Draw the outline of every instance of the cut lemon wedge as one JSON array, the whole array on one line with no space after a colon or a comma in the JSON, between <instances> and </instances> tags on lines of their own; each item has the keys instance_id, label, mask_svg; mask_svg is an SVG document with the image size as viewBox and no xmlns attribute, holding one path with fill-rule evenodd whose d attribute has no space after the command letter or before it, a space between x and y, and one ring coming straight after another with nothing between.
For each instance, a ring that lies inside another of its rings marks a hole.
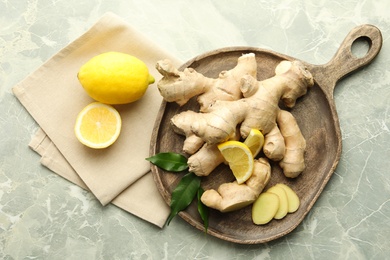
<instances>
[{"instance_id":1,"label":"cut lemon wedge","mask_svg":"<svg viewBox=\"0 0 390 260\"><path fill-rule=\"evenodd\" d=\"M83 144L91 148L100 149L105 148L113 144L117 139L120 133L121 129L121 118L117 110L111 106L99 102L95 102L86 106L78 115L76 120L75 129L75 133L78 140Z\"/></svg>"},{"instance_id":2,"label":"cut lemon wedge","mask_svg":"<svg viewBox=\"0 0 390 260\"><path fill-rule=\"evenodd\" d=\"M244 144L248 146L248 147L252 153L253 157L256 157L259 153L264 144L264 137L262 133L257 129L251 129L251 130L247 138L245 139Z\"/></svg>"},{"instance_id":3,"label":"cut lemon wedge","mask_svg":"<svg viewBox=\"0 0 390 260\"><path fill-rule=\"evenodd\" d=\"M250 150L244 143L237 141L228 141L218 145L218 149L221 151L223 158L228 162L229 166L233 173L236 179L238 184L241 184L248 180L252 174L254 165L254 162L252 154Z\"/></svg>"}]
</instances>

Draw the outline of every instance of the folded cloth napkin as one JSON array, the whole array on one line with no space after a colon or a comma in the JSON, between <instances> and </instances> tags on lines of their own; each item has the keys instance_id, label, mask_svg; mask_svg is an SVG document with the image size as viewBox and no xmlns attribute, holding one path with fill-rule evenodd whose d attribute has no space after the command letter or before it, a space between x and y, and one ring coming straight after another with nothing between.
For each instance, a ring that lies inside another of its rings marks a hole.
<instances>
[{"instance_id":1,"label":"folded cloth napkin","mask_svg":"<svg viewBox=\"0 0 390 260\"><path fill-rule=\"evenodd\" d=\"M93 101L84 91L77 79L77 73L81 66L94 56L107 51L115 51L127 53L135 56L144 61L157 82L162 76L155 70L155 65L158 60L168 58L178 67L182 62L169 53L163 50L118 17L111 13L107 13L85 33L56 54L30 75L19 83L13 89L13 93L41 127L28 145L42 156L41 163L60 175L82 187L91 191L104 206L112 201L118 206L158 226L162 226L169 213L168 206L163 202L150 173L150 165L145 159L149 154L149 145L155 119L162 99L155 84L151 85L142 99L130 104L115 106L122 118L122 129L118 140L111 146L105 149L95 150L82 145L76 138L74 132L74 126L77 115L85 106Z\"/></svg>"},{"instance_id":2,"label":"folded cloth napkin","mask_svg":"<svg viewBox=\"0 0 390 260\"><path fill-rule=\"evenodd\" d=\"M110 202L113 204L143 219L160 227L164 226L166 219L169 214L169 208L165 203L159 194L157 188L153 183L154 183L152 175L149 173L139 179L123 191L115 198ZM66 160L41 128L39 128L37 132L30 142L29 147L42 156L41 160L41 164L68 180L76 184L82 188L88 190L87 186L78 175Z\"/></svg>"}]
</instances>

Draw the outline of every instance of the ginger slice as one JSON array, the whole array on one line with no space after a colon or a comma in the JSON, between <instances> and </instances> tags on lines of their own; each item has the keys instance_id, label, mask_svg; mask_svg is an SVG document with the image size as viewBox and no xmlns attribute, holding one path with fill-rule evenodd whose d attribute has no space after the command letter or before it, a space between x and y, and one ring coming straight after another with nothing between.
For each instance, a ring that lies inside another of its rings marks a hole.
<instances>
[{"instance_id":1,"label":"ginger slice","mask_svg":"<svg viewBox=\"0 0 390 260\"><path fill-rule=\"evenodd\" d=\"M253 203L252 210L252 220L254 224L259 225L263 225L268 223L273 219L277 212L279 208L279 197L275 194L267 192L261 194L260 195L257 200Z\"/></svg>"}]
</instances>

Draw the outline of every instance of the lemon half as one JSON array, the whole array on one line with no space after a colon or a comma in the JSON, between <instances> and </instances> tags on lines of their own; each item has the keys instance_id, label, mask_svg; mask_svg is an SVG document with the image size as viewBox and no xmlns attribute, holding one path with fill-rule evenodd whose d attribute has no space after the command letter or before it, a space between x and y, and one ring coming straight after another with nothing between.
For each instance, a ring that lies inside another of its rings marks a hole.
<instances>
[{"instance_id":1,"label":"lemon half","mask_svg":"<svg viewBox=\"0 0 390 260\"><path fill-rule=\"evenodd\" d=\"M78 140L83 144L91 148L100 149L105 148L111 145L116 141L119 136L121 129L121 119L120 115L116 109L109 105L103 104L99 102L93 102L85 107L78 115L76 120L75 129L75 133Z\"/></svg>"}]
</instances>

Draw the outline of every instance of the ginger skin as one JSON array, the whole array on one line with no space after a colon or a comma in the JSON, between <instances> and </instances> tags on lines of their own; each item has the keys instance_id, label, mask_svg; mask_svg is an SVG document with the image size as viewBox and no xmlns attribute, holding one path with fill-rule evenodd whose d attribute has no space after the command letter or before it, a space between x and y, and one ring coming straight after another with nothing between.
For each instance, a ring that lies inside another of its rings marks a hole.
<instances>
[{"instance_id":1,"label":"ginger skin","mask_svg":"<svg viewBox=\"0 0 390 260\"><path fill-rule=\"evenodd\" d=\"M277 128L283 128L285 133L291 120L282 120L281 116L278 124L278 117L281 111L278 104L281 99L287 107L293 107L297 99L307 93L307 88L311 87L314 83L313 77L299 61L282 61L275 69L275 76L262 81L258 81L254 78L248 75L242 77L240 88L243 94L244 98L233 101L216 100L206 113L197 113L193 111L186 111L176 115L170 120L175 129L181 129L186 128L187 132L186 136L196 135L209 145L221 143L235 136L237 126L240 125L240 134L242 138L246 138L252 128L259 129L266 136L265 149L266 155L270 155L271 159L280 160L287 154L293 154L292 148L298 144L296 154L302 154L301 144L290 141L289 151L283 148L285 141L281 140L281 135L285 138L281 130L279 134ZM302 155L288 156L289 160L284 160L282 164L287 177L298 177L299 167L293 163L290 159L299 159ZM267 137L268 134L272 135L275 134L279 137L270 140L271 136ZM207 169L208 173L213 169ZM289 169L294 167L298 170ZM199 173L202 176L207 174Z\"/></svg>"},{"instance_id":2,"label":"ginger skin","mask_svg":"<svg viewBox=\"0 0 390 260\"><path fill-rule=\"evenodd\" d=\"M274 161L279 161L284 158L285 150L285 142L283 137L280 131L278 126L276 125L265 137L263 149L264 155L265 153L266 157Z\"/></svg>"},{"instance_id":3,"label":"ginger skin","mask_svg":"<svg viewBox=\"0 0 390 260\"><path fill-rule=\"evenodd\" d=\"M254 53L250 53L241 56L238 59L237 65L232 69L227 71L222 71L217 79L205 77L191 68L187 68L182 72L176 69L169 60L162 60L157 63L156 68L164 77L157 83L161 96L168 102L175 102L181 106L188 102L191 98L198 95L197 100L200 106L200 111L203 112L207 111L209 107L213 105L216 100L237 100L241 98L242 94L239 87L241 78L244 74L256 78L257 74L257 65Z\"/></svg>"},{"instance_id":4,"label":"ginger skin","mask_svg":"<svg viewBox=\"0 0 390 260\"><path fill-rule=\"evenodd\" d=\"M164 77L157 83L161 96L168 102L175 102L181 106L188 102L191 98L198 95L197 100L200 106L200 112L206 112L214 104L216 100L237 100L241 98L242 94L240 90L241 76L246 75L256 78L257 74L257 65L254 53L249 53L238 58L237 64L233 69L226 71L222 71L217 79L205 77L191 68L187 68L182 72L175 68L172 64L170 60L162 60L157 62L156 68ZM172 125L175 132L186 137L183 147L183 151L188 154L193 154L203 146L204 141L195 135L190 128L193 122L189 116L188 121L184 120L173 123Z\"/></svg>"},{"instance_id":5,"label":"ginger skin","mask_svg":"<svg viewBox=\"0 0 390 260\"><path fill-rule=\"evenodd\" d=\"M305 168L304 155L306 147L306 142L294 117L291 113L287 111L281 110L278 116L277 120L286 145L286 150L283 159L279 163L286 177L294 178L298 176Z\"/></svg>"},{"instance_id":6,"label":"ginger skin","mask_svg":"<svg viewBox=\"0 0 390 260\"><path fill-rule=\"evenodd\" d=\"M175 132L185 136L183 151L191 156L188 161L191 171L200 176L207 176L223 161L217 149L213 146L233 138L238 134L245 139L252 128L259 129L265 137L264 154L271 160L278 161L287 177L296 177L305 168L301 160L304 154L305 146L302 141L286 141L292 138L288 132L289 124L293 124L293 128L298 130L294 138L303 139L298 126L294 124L292 120L284 120L285 116L280 116L281 110L278 105L281 100L287 108L292 108L298 98L305 94L314 83L311 73L298 61L282 61L275 69L275 76L261 81L256 81L257 65L254 53L249 53L238 58L237 65L230 70L221 72L218 78L208 78L190 68L179 71L167 60L159 61L155 67L164 76L158 83L159 92L167 102L176 102L181 106L197 95L197 100L200 106L200 113L192 111L185 111L171 118L171 124Z\"/></svg>"},{"instance_id":7,"label":"ginger skin","mask_svg":"<svg viewBox=\"0 0 390 260\"><path fill-rule=\"evenodd\" d=\"M264 158L259 159L254 161L254 170L252 176L243 184L239 184L235 181L230 183L225 183L220 186L217 191L213 189L207 190L202 194L201 201L208 207L216 209L222 212L228 212L240 209L247 206L251 204L255 201L269 181L271 172L271 168L268 160Z\"/></svg>"},{"instance_id":8,"label":"ginger skin","mask_svg":"<svg viewBox=\"0 0 390 260\"><path fill-rule=\"evenodd\" d=\"M225 161L221 153L216 145L204 144L202 148L197 152L188 158L187 163L189 167L189 171L192 172L198 176L207 176L219 165Z\"/></svg>"},{"instance_id":9,"label":"ginger skin","mask_svg":"<svg viewBox=\"0 0 390 260\"><path fill-rule=\"evenodd\" d=\"M296 61L292 62L287 61L283 61L275 68L276 76L262 81L258 81L249 75L243 77L241 88L244 98L234 101L223 101L217 100L207 113L198 113L191 111L186 111L177 115L172 118L172 124L178 126L181 121L190 121L187 117L191 118L191 129L194 134L201 138L207 143L211 144L220 143L228 139L233 136L237 125L241 123L240 133L243 138L246 138L252 128L259 129L265 135L269 133L276 125L276 119L280 110L278 104L281 99L287 107L294 107L296 100L307 92L307 88L313 86L313 79L311 75L303 66L300 62Z\"/></svg>"},{"instance_id":10,"label":"ginger skin","mask_svg":"<svg viewBox=\"0 0 390 260\"><path fill-rule=\"evenodd\" d=\"M202 148L195 153L189 157L187 163L189 167L189 171L192 172L198 176L207 176L220 164L225 162L225 160L222 155L222 154L218 148L217 144L210 145L206 143L202 147ZM239 140L240 137L237 133L236 136L229 140Z\"/></svg>"},{"instance_id":11,"label":"ginger skin","mask_svg":"<svg viewBox=\"0 0 390 260\"><path fill-rule=\"evenodd\" d=\"M173 123L172 119L171 121L171 125L174 131L177 133L186 137L184 141L183 147L183 151L188 154L193 154L197 151L203 146L204 142L201 138L195 135L192 131L191 126L193 122L192 121L191 117L186 117L188 118L183 118L183 120Z\"/></svg>"},{"instance_id":12,"label":"ginger skin","mask_svg":"<svg viewBox=\"0 0 390 260\"><path fill-rule=\"evenodd\" d=\"M191 155L188 159L189 170L199 176L208 176L217 166L225 161L217 145L230 139L237 140L241 138L246 138L252 129L259 129L265 137L263 151L266 158L254 159L254 167L252 175L245 183L239 185L236 181L229 183L223 183L216 189L205 190L200 200L207 206L223 212L228 212L246 207L255 201L268 183L271 175L271 167L268 159L278 161L286 177L295 178L305 169L304 157L306 146L306 142L293 115L278 106L281 100L288 109L294 107L297 99L305 94L308 88L314 86L314 80L311 74L300 61L283 61L276 67L274 76L261 81L257 80L257 64L254 53L250 53L240 57L235 67L227 71L222 71L217 79L205 77L191 68L187 68L182 71L177 70L169 60L158 61L156 68L164 76L158 83L158 89L166 102L175 102L181 106L185 104L192 98L196 96L200 107L200 112L186 111L180 113L171 118L171 124L175 132L186 137L183 147L183 151Z\"/></svg>"}]
</instances>

